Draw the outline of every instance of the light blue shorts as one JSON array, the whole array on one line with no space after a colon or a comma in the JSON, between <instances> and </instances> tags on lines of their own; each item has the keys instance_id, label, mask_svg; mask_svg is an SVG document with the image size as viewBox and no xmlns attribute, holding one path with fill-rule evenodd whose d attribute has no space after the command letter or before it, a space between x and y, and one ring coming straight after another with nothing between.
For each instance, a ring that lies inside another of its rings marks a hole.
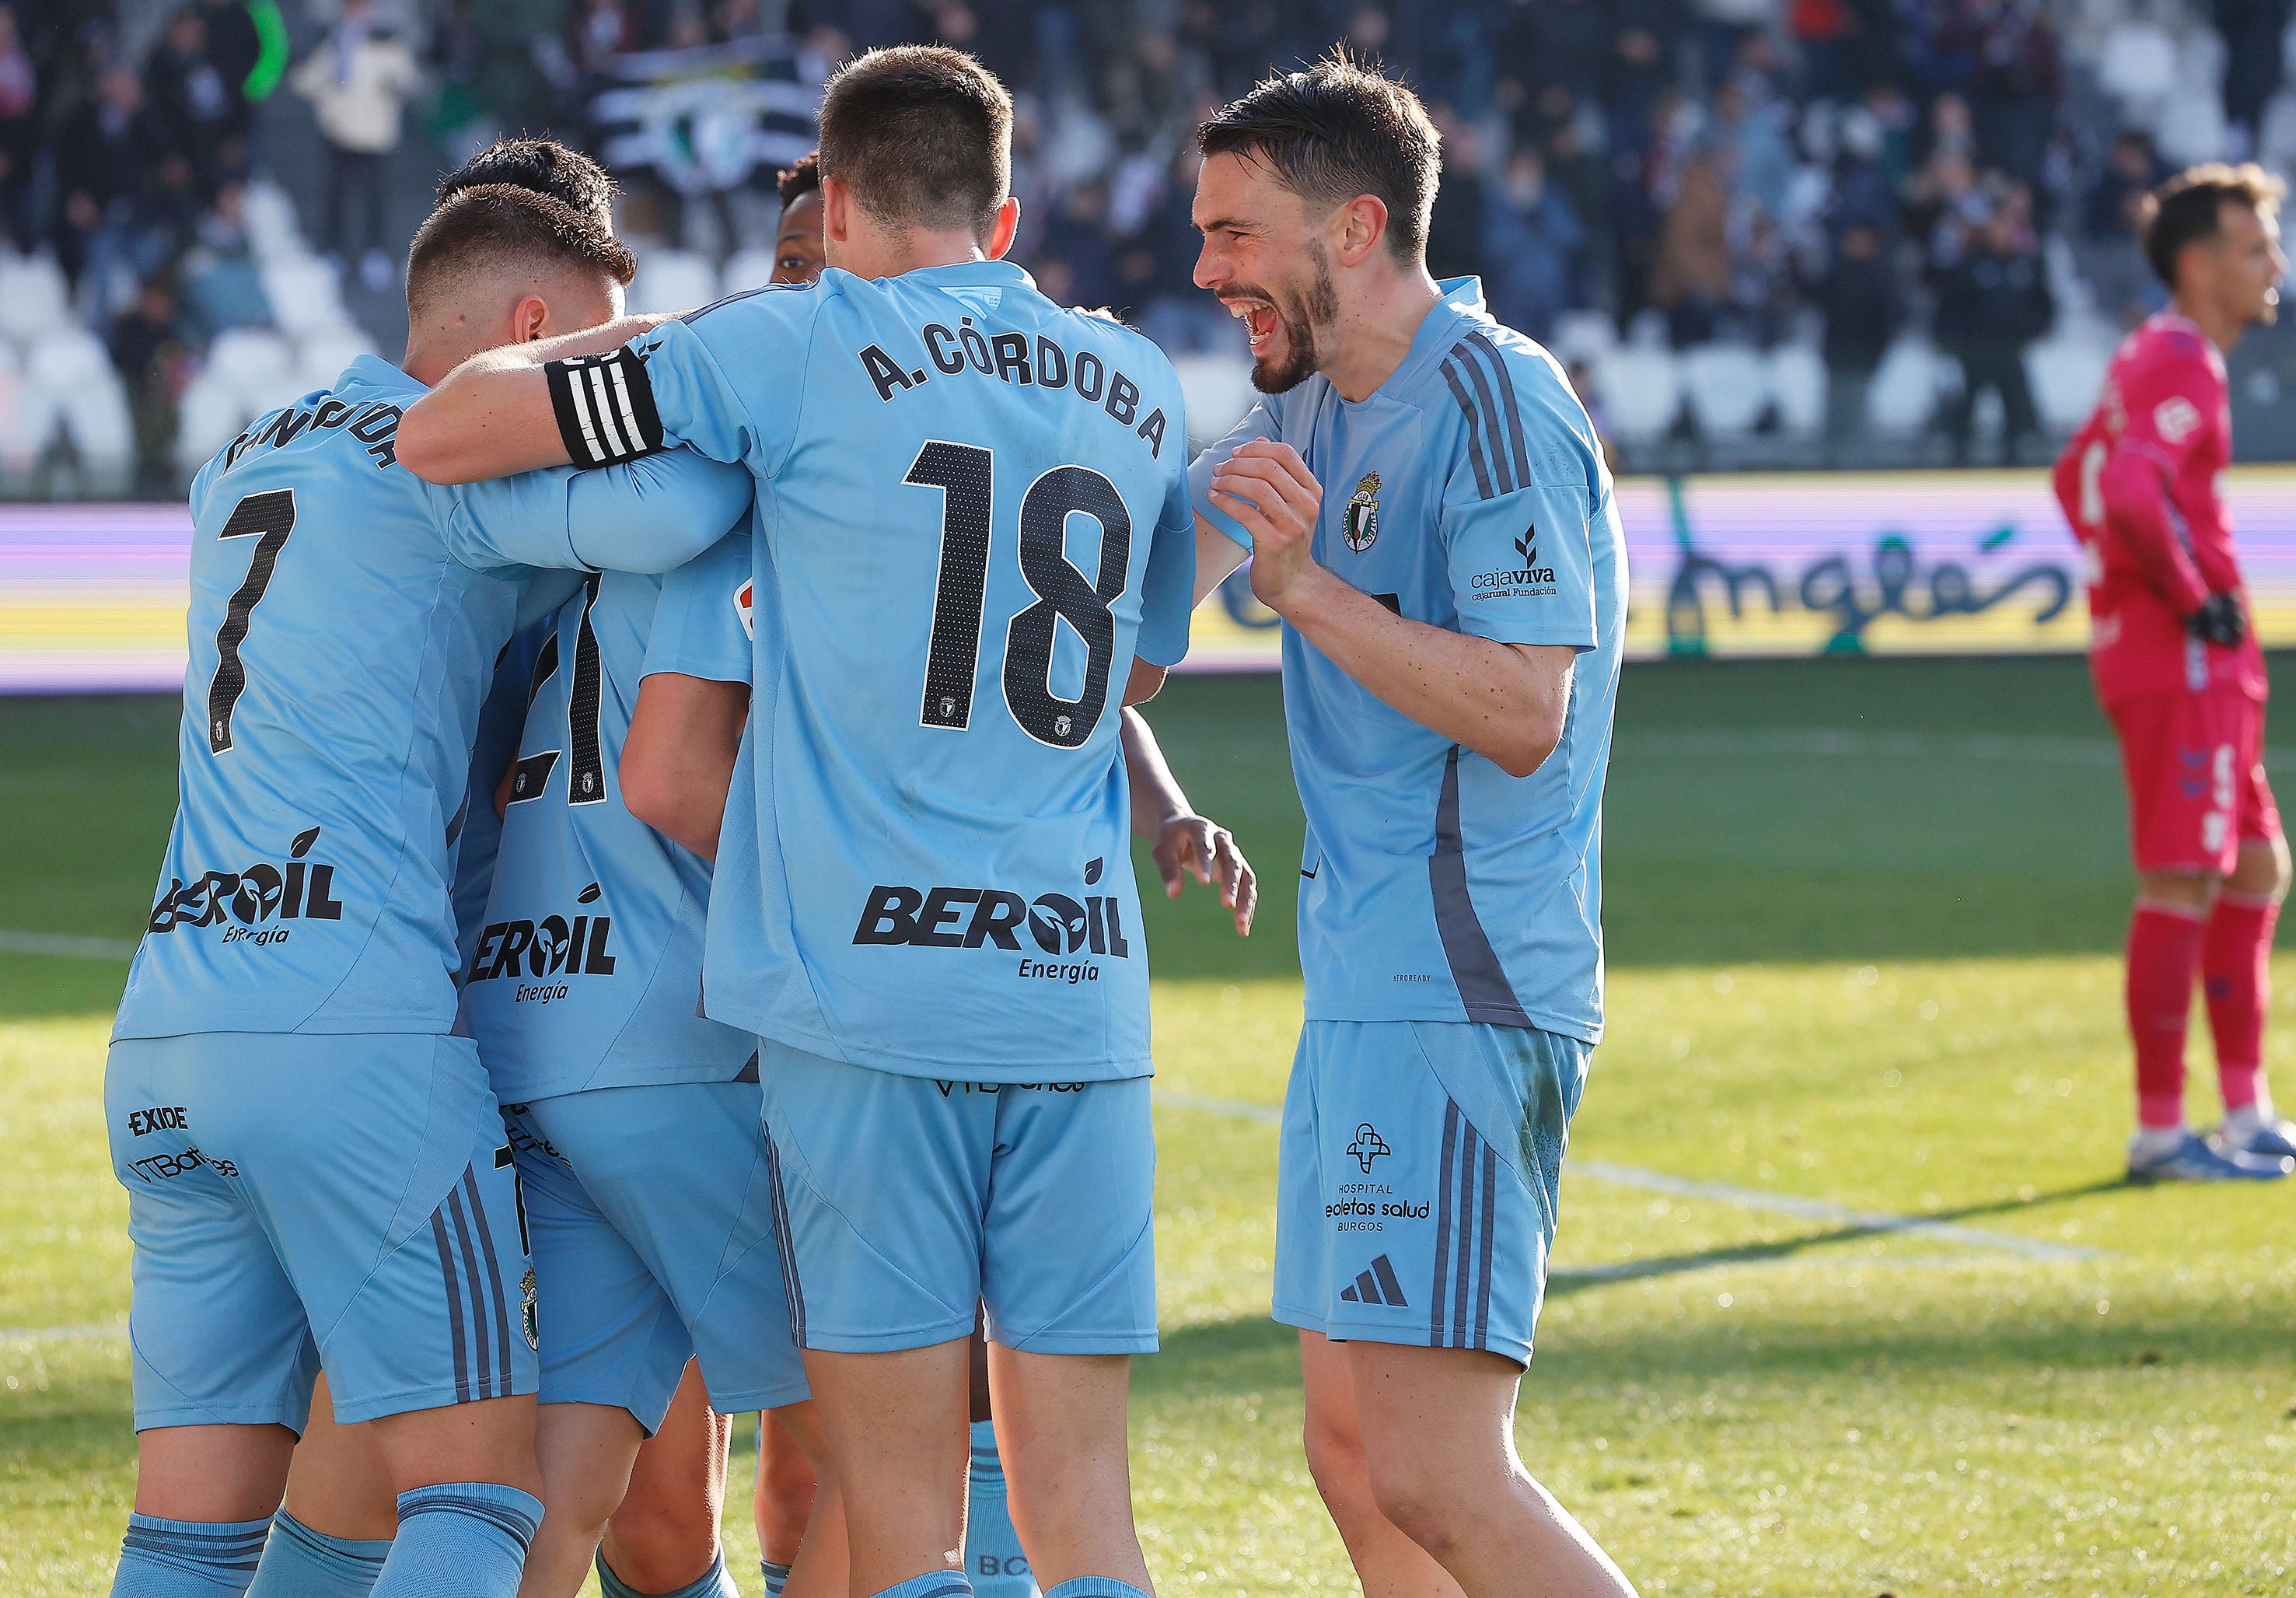
<instances>
[{"instance_id":1,"label":"light blue shorts","mask_svg":"<svg viewBox=\"0 0 2296 1598\"><path fill-rule=\"evenodd\" d=\"M792 1323L805 1348L865 1353L926 1347L968 1336L983 1303L990 1339L1018 1350L1060 1354L1147 1353L1157 1348L1152 1233L1153 1150L1149 1080L1001 1086L911 1077L853 1066L765 1041L760 1062L765 1121L784 1223Z\"/></svg>"},{"instance_id":2,"label":"light blue shorts","mask_svg":"<svg viewBox=\"0 0 2296 1598\"><path fill-rule=\"evenodd\" d=\"M510 1156L497 1108L470 1039L417 1034L320 1036L209 1033L114 1042L105 1078L106 1115L115 1173L128 1192L133 1263L133 1386L137 1429L218 1423L305 1425L314 1377L324 1367L338 1418L349 1422L537 1390L537 1354L521 1312L522 1283L529 1281Z\"/></svg>"},{"instance_id":3,"label":"light blue shorts","mask_svg":"<svg viewBox=\"0 0 2296 1598\"><path fill-rule=\"evenodd\" d=\"M1591 1045L1543 1031L1478 1023L1307 1021L1284 1102L1281 1147L1274 1318L1332 1339L1485 1349L1528 1364L1555 1230L1561 1160L1591 1059Z\"/></svg>"},{"instance_id":4,"label":"light blue shorts","mask_svg":"<svg viewBox=\"0 0 2296 1598\"><path fill-rule=\"evenodd\" d=\"M775 1408L809 1397L800 1354L791 1340L757 1086L744 1081L602 1088L504 1107L524 1195L537 1283L543 1403L578 1402L625 1407L651 1435L660 1427L688 1359L698 1357L712 1407L724 1414Z\"/></svg>"}]
</instances>

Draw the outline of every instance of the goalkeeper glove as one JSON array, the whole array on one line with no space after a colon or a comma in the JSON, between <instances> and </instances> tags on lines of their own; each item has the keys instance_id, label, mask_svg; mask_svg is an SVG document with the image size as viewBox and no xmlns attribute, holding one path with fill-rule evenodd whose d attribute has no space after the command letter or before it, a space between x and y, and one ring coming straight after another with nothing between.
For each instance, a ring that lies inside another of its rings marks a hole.
<instances>
[{"instance_id":1,"label":"goalkeeper glove","mask_svg":"<svg viewBox=\"0 0 2296 1598\"><path fill-rule=\"evenodd\" d=\"M2228 647L2239 645L2247 636L2247 622L2237 595L2227 591L2210 594L2198 609L2185 619L2186 630L2194 636L2209 643Z\"/></svg>"}]
</instances>

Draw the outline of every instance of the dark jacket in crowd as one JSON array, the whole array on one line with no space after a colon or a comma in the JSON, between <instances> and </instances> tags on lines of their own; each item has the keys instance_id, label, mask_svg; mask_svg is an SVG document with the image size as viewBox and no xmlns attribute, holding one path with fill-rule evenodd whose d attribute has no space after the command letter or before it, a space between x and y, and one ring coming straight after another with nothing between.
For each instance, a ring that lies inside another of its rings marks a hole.
<instances>
[{"instance_id":1,"label":"dark jacket in crowd","mask_svg":"<svg viewBox=\"0 0 2296 1598\"><path fill-rule=\"evenodd\" d=\"M1823 318L1823 355L1829 369L1867 373L1876 369L1906 318L1894 269L1885 254L1878 252L1857 259L1838 252L1818 286L1816 299Z\"/></svg>"},{"instance_id":2,"label":"dark jacket in crowd","mask_svg":"<svg viewBox=\"0 0 2296 1598\"><path fill-rule=\"evenodd\" d=\"M2054 305L2041 257L2037 250L2010 250L1980 241L1958 264L1941 275L1935 331L1939 342L1948 349L2026 345L2046 334L2053 317Z\"/></svg>"}]
</instances>

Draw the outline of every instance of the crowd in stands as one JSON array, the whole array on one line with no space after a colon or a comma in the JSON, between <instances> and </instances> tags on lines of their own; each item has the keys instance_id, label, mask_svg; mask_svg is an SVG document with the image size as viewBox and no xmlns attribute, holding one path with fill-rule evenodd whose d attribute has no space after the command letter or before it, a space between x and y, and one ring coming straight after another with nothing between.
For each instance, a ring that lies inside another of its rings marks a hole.
<instances>
[{"instance_id":1,"label":"crowd in stands","mask_svg":"<svg viewBox=\"0 0 2296 1598\"><path fill-rule=\"evenodd\" d=\"M266 99L281 87L308 102L324 152L323 197L299 219L332 271L378 291L395 283L406 242L386 233L387 157L408 137L428 140L443 167L503 132L552 130L603 148L602 114L630 61L731 51L807 86L853 49L916 39L972 49L1016 88L1020 258L1056 298L1119 309L1177 355L1237 355L1234 325L1192 285L1193 126L1267 70L1345 44L1409 74L1444 129L1447 165L1428 249L1437 275L1480 273L1496 316L1557 348L1631 444L1800 430L1810 462L1871 460L1873 437L1896 424L1933 458L1964 459L1996 430L2004 458L2030 458L2087 404L2114 334L2159 302L2130 234L2135 200L2177 163L2223 155L2296 162L2296 97L2281 87L2288 0L190 0L175 7L0 0L0 234L18 254L52 258L80 319L103 336L130 394L147 487L180 465L165 417L219 337L283 320L248 222L250 184L266 170ZM633 242L718 264L770 241L772 161L728 164L722 182L625 170ZM681 131L701 171L727 134L699 115ZM1752 381L1762 397L1732 422L1731 385Z\"/></svg>"}]
</instances>

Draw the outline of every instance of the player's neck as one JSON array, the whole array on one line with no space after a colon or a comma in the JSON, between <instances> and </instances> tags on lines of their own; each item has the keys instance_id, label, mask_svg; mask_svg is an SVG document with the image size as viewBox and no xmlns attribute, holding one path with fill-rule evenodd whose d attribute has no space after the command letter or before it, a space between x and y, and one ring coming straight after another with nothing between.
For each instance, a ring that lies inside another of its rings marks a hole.
<instances>
[{"instance_id":1,"label":"player's neck","mask_svg":"<svg viewBox=\"0 0 2296 1598\"><path fill-rule=\"evenodd\" d=\"M1390 377L1408 354L1425 316L1441 301L1441 291L1423 267L1391 272L1357 287L1332 325L1321 332L1329 354L1321 365L1321 372L1345 400L1357 403L1370 397Z\"/></svg>"},{"instance_id":2,"label":"player's neck","mask_svg":"<svg viewBox=\"0 0 2296 1598\"><path fill-rule=\"evenodd\" d=\"M2191 322L2224 354L2228 356L2245 331L2245 324L2215 306L2194 297L2178 295L2172 298L2169 308L2171 312Z\"/></svg>"},{"instance_id":3,"label":"player's neck","mask_svg":"<svg viewBox=\"0 0 2296 1598\"><path fill-rule=\"evenodd\" d=\"M449 330L419 326L412 330L400 366L414 380L428 388L434 388L463 361L488 347Z\"/></svg>"},{"instance_id":4,"label":"player's neck","mask_svg":"<svg viewBox=\"0 0 2296 1598\"><path fill-rule=\"evenodd\" d=\"M884 279L914 271L988 259L977 236L968 228L942 232L910 230L865 242L856 240L829 263L865 279Z\"/></svg>"}]
</instances>

